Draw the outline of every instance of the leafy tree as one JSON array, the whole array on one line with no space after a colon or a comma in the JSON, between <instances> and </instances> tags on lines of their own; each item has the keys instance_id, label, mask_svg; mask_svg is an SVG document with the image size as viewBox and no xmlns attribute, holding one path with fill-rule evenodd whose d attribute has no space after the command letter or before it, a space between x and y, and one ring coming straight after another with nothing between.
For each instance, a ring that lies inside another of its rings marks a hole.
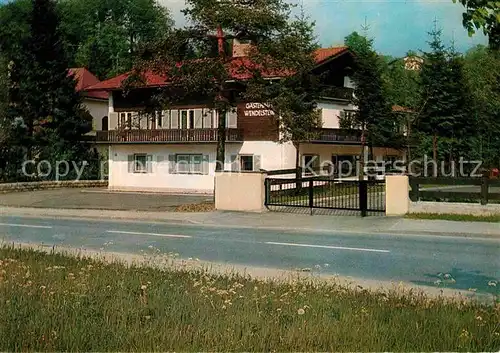
<instances>
[{"instance_id":1,"label":"leafy tree","mask_svg":"<svg viewBox=\"0 0 500 353\"><path fill-rule=\"evenodd\" d=\"M190 26L176 30L163 41L160 46L145 54L144 58L146 68L165 75L176 89L167 88L160 97L168 104L202 95L218 114L217 170L221 170L224 162L226 127L226 112L233 110L236 104L243 99L264 103L284 114L282 101L290 101L291 96L299 97L299 93L285 88L290 86L292 81L282 80L274 82L276 88L270 88L269 81L264 78L266 73L300 73L313 65L313 58L311 49L314 45L310 43L310 28L304 20L290 21L290 5L281 0L245 0L229 1L207 0L187 0L188 7L184 11ZM235 58L229 53L231 44L234 40L251 42L245 58ZM268 101L272 99L277 106L273 107Z\"/></svg>"},{"instance_id":2,"label":"leafy tree","mask_svg":"<svg viewBox=\"0 0 500 353\"><path fill-rule=\"evenodd\" d=\"M463 25L468 31L471 37L477 29L482 29L484 34L488 36L490 49L500 50L500 3L496 0L458 0L466 9L466 11L463 15ZM455 4L457 0L453 0Z\"/></svg>"},{"instance_id":3,"label":"leafy tree","mask_svg":"<svg viewBox=\"0 0 500 353\"><path fill-rule=\"evenodd\" d=\"M476 119L478 124L478 146L479 154L486 166L500 166L500 57L500 53L488 50L485 46L477 46L464 54L464 67L465 75L473 97L473 103L470 117Z\"/></svg>"},{"instance_id":4,"label":"leafy tree","mask_svg":"<svg viewBox=\"0 0 500 353\"><path fill-rule=\"evenodd\" d=\"M22 142L27 151L27 158L45 159L52 161L63 159L70 161L80 161L85 157L86 147L82 142L84 134L90 131L91 125L88 116L81 106L81 98L76 91L76 83L73 77L68 75L68 62L59 30L59 19L55 9L55 3L51 0L33 0L32 12L29 17L30 29L30 36L23 43L19 57L14 59L11 68L11 80L9 108L7 115L9 123L24 126L24 138Z\"/></svg>"},{"instance_id":5,"label":"leafy tree","mask_svg":"<svg viewBox=\"0 0 500 353\"><path fill-rule=\"evenodd\" d=\"M16 124L8 120L6 115L8 107L8 89L10 84L7 59L3 57L0 57L0 181L10 181L15 178L22 158L22 151L18 146L16 140L18 129L16 128Z\"/></svg>"},{"instance_id":6,"label":"leafy tree","mask_svg":"<svg viewBox=\"0 0 500 353\"><path fill-rule=\"evenodd\" d=\"M168 33L174 24L166 7L160 6L155 0L61 0L56 3L56 9L61 19L60 29L70 67L79 66L87 67L101 79L107 78L131 69L137 54L143 46L162 37ZM15 0L4 5L0 5L0 21L3 25L0 29L0 51L11 53L15 48L20 49L22 41L29 36L29 25L28 20L32 5L30 0Z\"/></svg>"},{"instance_id":7,"label":"leafy tree","mask_svg":"<svg viewBox=\"0 0 500 353\"><path fill-rule=\"evenodd\" d=\"M29 26L28 19L32 9L32 5L30 0L16 0L0 6L0 23L3 23L0 27L0 52L3 57L7 59L7 63L12 56L19 52L21 49L22 42L29 36Z\"/></svg>"},{"instance_id":8,"label":"leafy tree","mask_svg":"<svg viewBox=\"0 0 500 353\"><path fill-rule=\"evenodd\" d=\"M296 178L301 179L300 166L300 143L309 141L317 136L318 129L322 127L321 111L317 109L317 101L325 86L321 85L323 75L314 71L315 61L313 54L318 47L314 33L314 23L309 20L302 10L300 15L290 23L289 29L281 40L274 42L275 48L274 57L285 57L292 50L294 55L289 60L300 62L300 67L295 66L294 74L282 78L277 82L270 83L266 80L255 79L249 82L243 95L246 100L266 102L280 118L279 124L280 128L280 143L292 142L296 150ZM302 183L297 183L297 190L301 188Z\"/></svg>"},{"instance_id":9,"label":"leafy tree","mask_svg":"<svg viewBox=\"0 0 500 353\"><path fill-rule=\"evenodd\" d=\"M167 9L159 5L156 0L62 0L59 5L62 16L62 28L66 38L68 50L72 57L74 66L83 66L88 68L101 79L107 78L122 73L131 69L137 54L144 45L164 37L169 32L173 22Z\"/></svg>"},{"instance_id":10,"label":"leafy tree","mask_svg":"<svg viewBox=\"0 0 500 353\"><path fill-rule=\"evenodd\" d=\"M373 50L373 40L360 36L355 32L345 38L345 43L354 51L355 57L355 68L353 78L356 85L354 92L353 104L357 107L356 111L349 117L342 120L342 127L361 129L362 144L360 158L360 172L359 176L362 181L364 177L365 146L370 146L370 155L373 155L373 147L378 145L400 147L402 143L399 138L396 138L397 124L386 95L383 77L383 67L382 60L378 54Z\"/></svg>"}]
</instances>

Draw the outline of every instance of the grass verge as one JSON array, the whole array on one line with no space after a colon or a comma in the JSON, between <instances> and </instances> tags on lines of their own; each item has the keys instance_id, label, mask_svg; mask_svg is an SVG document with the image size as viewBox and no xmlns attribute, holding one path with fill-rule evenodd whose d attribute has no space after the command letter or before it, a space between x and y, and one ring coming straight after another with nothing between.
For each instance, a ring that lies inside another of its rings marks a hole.
<instances>
[{"instance_id":1,"label":"grass verge","mask_svg":"<svg viewBox=\"0 0 500 353\"><path fill-rule=\"evenodd\" d=\"M407 214L406 218L414 219L433 220L448 220L452 221L473 222L500 222L500 215L488 215L482 216L466 214L462 215L463 214L448 214L426 213L415 213L413 214Z\"/></svg>"},{"instance_id":2,"label":"grass verge","mask_svg":"<svg viewBox=\"0 0 500 353\"><path fill-rule=\"evenodd\" d=\"M215 204L212 202L201 202L203 203L191 204L187 204L178 206L175 208L175 212L211 212L215 211Z\"/></svg>"},{"instance_id":3,"label":"grass verge","mask_svg":"<svg viewBox=\"0 0 500 353\"><path fill-rule=\"evenodd\" d=\"M497 351L500 347L500 305L486 305L471 301L427 297L421 292L403 291L373 292L363 288L352 289L338 284L301 279L284 282L266 282L239 275L216 275L203 270L195 270L130 266L62 255L3 246L0 252L0 350L5 351ZM156 255L150 263L158 265L162 259Z\"/></svg>"}]
</instances>

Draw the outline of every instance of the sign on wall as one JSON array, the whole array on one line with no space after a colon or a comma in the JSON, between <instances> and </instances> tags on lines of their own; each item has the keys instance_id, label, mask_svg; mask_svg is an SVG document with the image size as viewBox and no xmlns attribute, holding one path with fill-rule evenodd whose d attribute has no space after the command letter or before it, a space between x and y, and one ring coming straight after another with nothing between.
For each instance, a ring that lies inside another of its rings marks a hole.
<instances>
[{"instance_id":1,"label":"sign on wall","mask_svg":"<svg viewBox=\"0 0 500 353\"><path fill-rule=\"evenodd\" d=\"M242 107L241 112L244 117L267 117L274 116L275 112L271 109L269 109L269 106L265 104L259 103L246 103L242 105Z\"/></svg>"}]
</instances>

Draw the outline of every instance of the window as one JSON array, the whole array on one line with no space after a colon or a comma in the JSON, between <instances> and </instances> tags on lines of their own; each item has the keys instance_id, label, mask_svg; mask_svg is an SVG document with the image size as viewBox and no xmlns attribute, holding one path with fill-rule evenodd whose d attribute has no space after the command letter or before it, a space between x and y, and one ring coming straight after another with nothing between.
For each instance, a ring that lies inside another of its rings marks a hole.
<instances>
[{"instance_id":1,"label":"window","mask_svg":"<svg viewBox=\"0 0 500 353\"><path fill-rule=\"evenodd\" d=\"M240 170L243 171L253 171L254 169L254 156L252 155L244 155L240 156Z\"/></svg>"},{"instance_id":2,"label":"window","mask_svg":"<svg viewBox=\"0 0 500 353\"><path fill-rule=\"evenodd\" d=\"M135 154L134 157L134 173L147 173L148 169L147 165L148 163L147 155L145 154Z\"/></svg>"},{"instance_id":3,"label":"window","mask_svg":"<svg viewBox=\"0 0 500 353\"><path fill-rule=\"evenodd\" d=\"M148 125L148 128L153 129L161 129L163 120L163 112L161 111L154 111L150 116L149 115L151 123L149 127Z\"/></svg>"},{"instance_id":4,"label":"window","mask_svg":"<svg viewBox=\"0 0 500 353\"><path fill-rule=\"evenodd\" d=\"M195 112L192 110L190 110L189 113L189 124L188 128L193 129L195 126Z\"/></svg>"},{"instance_id":5,"label":"window","mask_svg":"<svg viewBox=\"0 0 500 353\"><path fill-rule=\"evenodd\" d=\"M202 112L202 128L207 129L209 129L213 127L213 114L211 110L209 109L203 109Z\"/></svg>"},{"instance_id":6,"label":"window","mask_svg":"<svg viewBox=\"0 0 500 353\"><path fill-rule=\"evenodd\" d=\"M106 116L102 118L102 131L108 131L108 117Z\"/></svg>"},{"instance_id":7,"label":"window","mask_svg":"<svg viewBox=\"0 0 500 353\"><path fill-rule=\"evenodd\" d=\"M195 111L193 110L182 110L180 111L181 129L191 129L195 128Z\"/></svg>"},{"instance_id":8,"label":"window","mask_svg":"<svg viewBox=\"0 0 500 353\"><path fill-rule=\"evenodd\" d=\"M122 129L123 128L131 129L132 125L132 113L130 112L129 112L120 113L119 125Z\"/></svg>"},{"instance_id":9,"label":"window","mask_svg":"<svg viewBox=\"0 0 500 353\"><path fill-rule=\"evenodd\" d=\"M385 172L389 172L399 167L400 168L402 164L401 162L401 158L397 156L390 155L385 157Z\"/></svg>"},{"instance_id":10,"label":"window","mask_svg":"<svg viewBox=\"0 0 500 353\"><path fill-rule=\"evenodd\" d=\"M187 129L188 127L188 112L187 110L183 110L180 115L181 117L181 129Z\"/></svg>"},{"instance_id":11,"label":"window","mask_svg":"<svg viewBox=\"0 0 500 353\"><path fill-rule=\"evenodd\" d=\"M153 173L152 164L152 155L142 154L133 154L128 156L128 173Z\"/></svg>"},{"instance_id":12,"label":"window","mask_svg":"<svg viewBox=\"0 0 500 353\"><path fill-rule=\"evenodd\" d=\"M335 167L335 174L342 177L351 176L355 175L357 166L357 156L353 155L339 155L337 156L332 156L332 162Z\"/></svg>"},{"instance_id":13,"label":"window","mask_svg":"<svg viewBox=\"0 0 500 353\"><path fill-rule=\"evenodd\" d=\"M177 173L182 174L203 174L203 155L199 154L177 154L176 157L176 169Z\"/></svg>"}]
</instances>

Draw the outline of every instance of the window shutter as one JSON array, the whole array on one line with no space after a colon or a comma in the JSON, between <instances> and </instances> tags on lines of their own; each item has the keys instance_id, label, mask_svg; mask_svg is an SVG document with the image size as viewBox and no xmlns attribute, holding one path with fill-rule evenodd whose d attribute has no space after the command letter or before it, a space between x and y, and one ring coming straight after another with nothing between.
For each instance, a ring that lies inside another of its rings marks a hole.
<instances>
[{"instance_id":1,"label":"window shutter","mask_svg":"<svg viewBox=\"0 0 500 353\"><path fill-rule=\"evenodd\" d=\"M253 171L260 171L261 167L261 156L259 155L254 155L253 158Z\"/></svg>"},{"instance_id":2,"label":"window shutter","mask_svg":"<svg viewBox=\"0 0 500 353\"><path fill-rule=\"evenodd\" d=\"M235 171L240 171L239 156L237 155L231 155L231 171L237 172Z\"/></svg>"},{"instance_id":3,"label":"window shutter","mask_svg":"<svg viewBox=\"0 0 500 353\"><path fill-rule=\"evenodd\" d=\"M140 127L139 126L138 122L140 121L139 116L137 113L138 112L131 112L130 114L129 112L127 117L128 121L127 124L129 129L134 129L138 127Z\"/></svg>"},{"instance_id":4,"label":"window shutter","mask_svg":"<svg viewBox=\"0 0 500 353\"><path fill-rule=\"evenodd\" d=\"M202 172L204 175L209 175L209 155L203 155L203 159Z\"/></svg>"},{"instance_id":5,"label":"window shutter","mask_svg":"<svg viewBox=\"0 0 500 353\"><path fill-rule=\"evenodd\" d=\"M194 120L194 128L199 129L203 128L203 109L195 109L194 115L195 113Z\"/></svg>"},{"instance_id":6,"label":"window shutter","mask_svg":"<svg viewBox=\"0 0 500 353\"><path fill-rule=\"evenodd\" d=\"M176 159L175 154L170 154L169 156L168 154L169 170L169 174L176 174Z\"/></svg>"},{"instance_id":7,"label":"window shutter","mask_svg":"<svg viewBox=\"0 0 500 353\"><path fill-rule=\"evenodd\" d=\"M169 110L165 110L163 111L162 112L162 116L161 123L158 127L159 129L170 128L170 112Z\"/></svg>"},{"instance_id":8,"label":"window shutter","mask_svg":"<svg viewBox=\"0 0 500 353\"><path fill-rule=\"evenodd\" d=\"M218 114L217 110L213 109L214 110L211 110L213 122L213 128L218 128L218 124L219 120L218 118Z\"/></svg>"},{"instance_id":9,"label":"window shutter","mask_svg":"<svg viewBox=\"0 0 500 353\"><path fill-rule=\"evenodd\" d=\"M159 172L163 171L163 164L165 161L165 156L161 155L158 155L156 161L156 167L157 173L161 173Z\"/></svg>"},{"instance_id":10,"label":"window shutter","mask_svg":"<svg viewBox=\"0 0 500 353\"><path fill-rule=\"evenodd\" d=\"M230 128L237 128L237 111L234 109L230 109L227 113L227 127Z\"/></svg>"},{"instance_id":11,"label":"window shutter","mask_svg":"<svg viewBox=\"0 0 500 353\"><path fill-rule=\"evenodd\" d=\"M134 173L134 164L135 160L134 155L128 155L128 173Z\"/></svg>"},{"instance_id":12,"label":"window shutter","mask_svg":"<svg viewBox=\"0 0 500 353\"><path fill-rule=\"evenodd\" d=\"M153 161L153 156L151 155L147 155L146 158L146 163L147 173L152 173L153 171L152 163Z\"/></svg>"},{"instance_id":13,"label":"window shutter","mask_svg":"<svg viewBox=\"0 0 500 353\"><path fill-rule=\"evenodd\" d=\"M203 128L212 128L212 123L213 119L212 112L210 109L203 109Z\"/></svg>"},{"instance_id":14,"label":"window shutter","mask_svg":"<svg viewBox=\"0 0 500 353\"><path fill-rule=\"evenodd\" d=\"M174 129L179 129L179 114L178 110L171 110L171 128Z\"/></svg>"}]
</instances>

